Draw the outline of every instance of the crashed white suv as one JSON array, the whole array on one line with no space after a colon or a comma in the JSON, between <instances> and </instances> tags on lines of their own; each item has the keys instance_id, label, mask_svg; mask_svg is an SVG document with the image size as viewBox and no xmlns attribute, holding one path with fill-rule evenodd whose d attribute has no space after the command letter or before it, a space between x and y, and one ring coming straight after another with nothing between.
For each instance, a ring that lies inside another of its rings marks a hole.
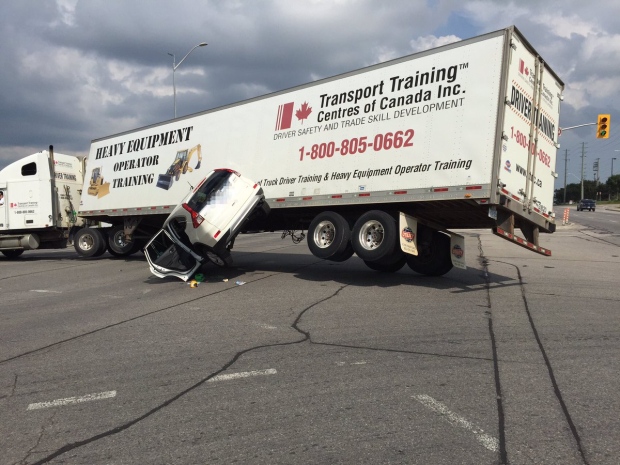
<instances>
[{"instance_id":1,"label":"crashed white suv","mask_svg":"<svg viewBox=\"0 0 620 465\"><path fill-rule=\"evenodd\" d=\"M229 266L232 262L230 251L235 238L247 221L258 215L268 215L269 207L264 198L262 188L254 182L229 169L215 169L172 211L166 220L162 229L149 241L144 250L151 272L158 277L174 276L186 281L190 279L207 259L219 266Z\"/></svg>"}]
</instances>

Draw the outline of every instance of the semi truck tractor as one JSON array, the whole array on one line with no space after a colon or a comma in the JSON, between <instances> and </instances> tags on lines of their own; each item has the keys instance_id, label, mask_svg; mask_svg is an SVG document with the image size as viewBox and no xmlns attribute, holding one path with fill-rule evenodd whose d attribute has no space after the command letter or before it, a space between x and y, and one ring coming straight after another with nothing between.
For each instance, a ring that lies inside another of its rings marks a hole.
<instances>
[{"instance_id":1,"label":"semi truck tractor","mask_svg":"<svg viewBox=\"0 0 620 465\"><path fill-rule=\"evenodd\" d=\"M395 271L406 263L415 271L429 275L442 275L455 266L465 268L466 258L463 237L454 231L485 228L510 242L546 256L552 253L542 245L541 233L553 233L556 227L553 200L560 106L564 84L515 26L230 105L91 141L78 215L89 224L111 223L107 235L89 225L76 233L75 248L81 256L101 255L111 240L117 254L132 253L157 233L176 206L208 173L220 168L232 169L261 186L269 212L246 223L245 229L293 232L307 231L307 244L314 256L339 262L357 254L372 270ZM200 163L180 177L169 173L180 151L200 146ZM85 194L96 178L98 195ZM102 174L108 186L102 188Z\"/></svg>"},{"instance_id":2,"label":"semi truck tractor","mask_svg":"<svg viewBox=\"0 0 620 465\"><path fill-rule=\"evenodd\" d=\"M71 232L84 224L83 220L76 215L81 196L83 183L83 161L76 157L53 152L51 145L48 151L43 151L27 156L9 165L0 171L0 191L3 195L4 202L0 205L0 252L8 258L17 258L26 250L42 248L65 248Z\"/></svg>"}]
</instances>

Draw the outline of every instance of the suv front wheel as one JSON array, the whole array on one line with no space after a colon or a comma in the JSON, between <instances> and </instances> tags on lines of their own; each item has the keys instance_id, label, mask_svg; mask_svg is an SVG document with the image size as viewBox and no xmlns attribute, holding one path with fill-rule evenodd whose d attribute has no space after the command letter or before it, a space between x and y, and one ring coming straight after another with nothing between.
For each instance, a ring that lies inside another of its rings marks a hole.
<instances>
[{"instance_id":1,"label":"suv front wheel","mask_svg":"<svg viewBox=\"0 0 620 465\"><path fill-rule=\"evenodd\" d=\"M196 251L202 256L208 259L210 262L219 267L226 268L232 266L233 261L229 249L219 253L216 253L203 244L196 244L195 247Z\"/></svg>"}]
</instances>

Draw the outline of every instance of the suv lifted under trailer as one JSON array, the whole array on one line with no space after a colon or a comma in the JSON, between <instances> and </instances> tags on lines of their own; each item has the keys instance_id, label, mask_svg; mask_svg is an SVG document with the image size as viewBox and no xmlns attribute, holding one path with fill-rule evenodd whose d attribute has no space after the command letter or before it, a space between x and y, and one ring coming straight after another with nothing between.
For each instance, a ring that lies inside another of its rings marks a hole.
<instances>
[{"instance_id":1,"label":"suv lifted under trailer","mask_svg":"<svg viewBox=\"0 0 620 465\"><path fill-rule=\"evenodd\" d=\"M540 234L555 231L555 214L552 210L560 103L564 84L514 26L495 32L257 98L93 141L89 155L88 166L101 167L111 185L98 196L83 196L79 214L91 222L105 221L114 225L119 244L128 252L131 243L158 232L169 214L208 172L226 165L262 187L270 213L247 223L246 230L308 230L307 243L314 256L341 262L356 253L372 270L393 271L408 263L413 270L430 275L442 275L454 265L464 269L466 257L463 238L450 230L484 228L511 242L547 256L551 251L540 246ZM179 151L200 145L202 160L198 167L173 183L159 175L175 165Z\"/></svg>"}]
</instances>

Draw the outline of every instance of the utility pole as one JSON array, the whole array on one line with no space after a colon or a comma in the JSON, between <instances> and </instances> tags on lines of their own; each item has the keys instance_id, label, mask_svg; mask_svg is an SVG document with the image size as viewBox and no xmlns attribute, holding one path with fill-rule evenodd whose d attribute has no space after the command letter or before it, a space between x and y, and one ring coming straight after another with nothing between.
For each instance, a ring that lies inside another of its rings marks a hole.
<instances>
[{"instance_id":1,"label":"utility pole","mask_svg":"<svg viewBox=\"0 0 620 465\"><path fill-rule=\"evenodd\" d=\"M566 201L566 197L567 179L567 165L568 157L567 159L568 151L569 150L565 149L565 167L564 186L564 195L563 202L565 205Z\"/></svg>"},{"instance_id":2,"label":"utility pole","mask_svg":"<svg viewBox=\"0 0 620 465\"><path fill-rule=\"evenodd\" d=\"M585 144L586 143L582 142L582 152L581 159L582 157L581 172L581 195L580 199L584 199L584 169L585 149Z\"/></svg>"}]
</instances>

